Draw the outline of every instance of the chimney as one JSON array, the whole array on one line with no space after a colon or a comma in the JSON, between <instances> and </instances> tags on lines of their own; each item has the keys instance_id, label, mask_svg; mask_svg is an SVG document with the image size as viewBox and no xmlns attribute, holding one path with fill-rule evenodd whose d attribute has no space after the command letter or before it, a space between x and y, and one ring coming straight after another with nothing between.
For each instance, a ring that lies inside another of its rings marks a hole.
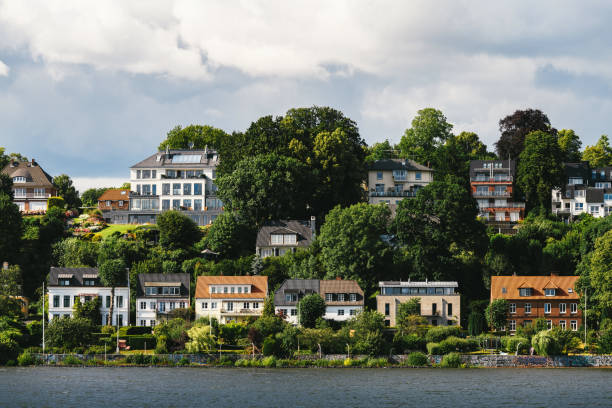
<instances>
[{"instance_id":1,"label":"chimney","mask_svg":"<svg viewBox=\"0 0 612 408\"><path fill-rule=\"evenodd\" d=\"M310 226L312 234L312 239L314 240L316 233L316 218L315 216L311 216L310 221Z\"/></svg>"},{"instance_id":2,"label":"chimney","mask_svg":"<svg viewBox=\"0 0 612 408\"><path fill-rule=\"evenodd\" d=\"M3 261L3 268L1 269L5 270L8 270L9 266L9 263L5 261L4 263Z\"/></svg>"},{"instance_id":3,"label":"chimney","mask_svg":"<svg viewBox=\"0 0 612 408\"><path fill-rule=\"evenodd\" d=\"M336 279L338 281L342 280L343 279L339 276L337 276Z\"/></svg>"},{"instance_id":4,"label":"chimney","mask_svg":"<svg viewBox=\"0 0 612 408\"><path fill-rule=\"evenodd\" d=\"M169 149L169 148L166 144L165 154L168 155L170 154Z\"/></svg>"},{"instance_id":5,"label":"chimney","mask_svg":"<svg viewBox=\"0 0 612 408\"><path fill-rule=\"evenodd\" d=\"M34 158L32 158L31 161L31 166L36 166L37 164Z\"/></svg>"},{"instance_id":6,"label":"chimney","mask_svg":"<svg viewBox=\"0 0 612 408\"><path fill-rule=\"evenodd\" d=\"M556 271L551 271L550 274L551 277L558 277L558 272Z\"/></svg>"}]
</instances>

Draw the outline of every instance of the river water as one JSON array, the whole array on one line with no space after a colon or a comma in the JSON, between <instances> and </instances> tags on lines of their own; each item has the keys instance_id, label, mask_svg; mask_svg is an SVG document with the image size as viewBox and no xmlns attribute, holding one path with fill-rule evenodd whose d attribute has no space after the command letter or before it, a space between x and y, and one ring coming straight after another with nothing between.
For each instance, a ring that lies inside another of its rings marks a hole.
<instances>
[{"instance_id":1,"label":"river water","mask_svg":"<svg viewBox=\"0 0 612 408\"><path fill-rule=\"evenodd\" d=\"M0 368L0 407L230 407L412 407L565 407L569 406L612 407L612 369L350 369L314 369L187 368L140 367L128 368L96 367L76 368L54 367L33 367L29 368Z\"/></svg>"}]
</instances>

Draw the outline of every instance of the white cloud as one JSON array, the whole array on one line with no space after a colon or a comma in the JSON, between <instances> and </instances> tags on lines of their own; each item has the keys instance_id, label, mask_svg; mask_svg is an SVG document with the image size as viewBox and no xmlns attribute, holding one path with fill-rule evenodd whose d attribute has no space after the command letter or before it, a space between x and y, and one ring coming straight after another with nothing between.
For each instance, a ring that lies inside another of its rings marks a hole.
<instances>
[{"instance_id":1,"label":"white cloud","mask_svg":"<svg viewBox=\"0 0 612 408\"><path fill-rule=\"evenodd\" d=\"M88 189L93 188L113 187L118 188L124 183L130 181L125 178L99 177L72 177L73 184L78 192L81 194Z\"/></svg>"},{"instance_id":2,"label":"white cloud","mask_svg":"<svg viewBox=\"0 0 612 408\"><path fill-rule=\"evenodd\" d=\"M9 71L9 67L2 61L0 59L0 76L8 76Z\"/></svg>"}]
</instances>

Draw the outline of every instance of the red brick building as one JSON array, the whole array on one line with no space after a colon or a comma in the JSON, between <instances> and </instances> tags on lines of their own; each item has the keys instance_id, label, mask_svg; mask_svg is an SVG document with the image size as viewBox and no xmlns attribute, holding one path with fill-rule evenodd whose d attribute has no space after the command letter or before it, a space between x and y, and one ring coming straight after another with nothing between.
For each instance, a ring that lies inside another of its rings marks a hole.
<instances>
[{"instance_id":1,"label":"red brick building","mask_svg":"<svg viewBox=\"0 0 612 408\"><path fill-rule=\"evenodd\" d=\"M491 301L498 299L506 299L509 304L508 317L508 328L510 332L514 332L518 326L529 324L538 318L544 318L547 322L549 327L558 326L570 330L577 331L582 322L582 312L579 307L580 297L574 288L579 276L559 276L552 274L548 276L491 276Z\"/></svg>"},{"instance_id":2,"label":"red brick building","mask_svg":"<svg viewBox=\"0 0 612 408\"><path fill-rule=\"evenodd\" d=\"M104 192L98 199L98 207L101 211L124 210L126 211L129 210L129 189L109 189Z\"/></svg>"}]
</instances>

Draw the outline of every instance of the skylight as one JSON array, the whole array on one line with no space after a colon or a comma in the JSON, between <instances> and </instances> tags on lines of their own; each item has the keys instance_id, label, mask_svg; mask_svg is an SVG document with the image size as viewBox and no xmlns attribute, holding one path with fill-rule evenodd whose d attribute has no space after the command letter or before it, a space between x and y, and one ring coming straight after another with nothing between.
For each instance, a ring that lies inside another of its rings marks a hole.
<instances>
[{"instance_id":1,"label":"skylight","mask_svg":"<svg viewBox=\"0 0 612 408\"><path fill-rule=\"evenodd\" d=\"M200 163L201 159L201 155L174 155L172 159L173 164L180 163Z\"/></svg>"}]
</instances>

